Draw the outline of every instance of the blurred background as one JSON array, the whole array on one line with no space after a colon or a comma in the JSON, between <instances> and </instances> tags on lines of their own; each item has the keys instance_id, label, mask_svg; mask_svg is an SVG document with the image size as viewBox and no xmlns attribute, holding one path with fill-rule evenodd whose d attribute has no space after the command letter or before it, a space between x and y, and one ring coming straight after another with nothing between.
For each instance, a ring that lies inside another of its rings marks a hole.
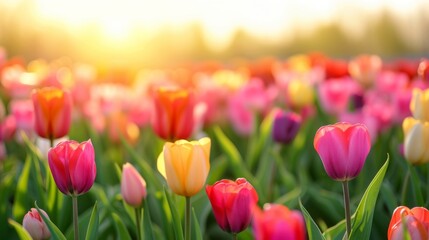
<instances>
[{"instance_id":1,"label":"blurred background","mask_svg":"<svg viewBox=\"0 0 429 240\"><path fill-rule=\"evenodd\" d=\"M386 0L381 1L367 0L360 1L344 0L313 1L309 0L294 1L266 0L218 0L214 1L192 0L171 1L165 0L146 0L142 1L122 0L90 0L59 1L55 0L1 0L0 5L0 46L4 46L9 59L16 56L28 60L43 58L47 61L68 55L72 60L89 63L102 68L124 68L161 67L180 64L184 62L217 60L226 61L243 58L252 59L267 57L284 58L297 53L321 52L331 57L348 58L363 53L377 54L386 59L400 57L419 58L427 56L429 52L429 0L392 1Z\"/></svg>"}]
</instances>

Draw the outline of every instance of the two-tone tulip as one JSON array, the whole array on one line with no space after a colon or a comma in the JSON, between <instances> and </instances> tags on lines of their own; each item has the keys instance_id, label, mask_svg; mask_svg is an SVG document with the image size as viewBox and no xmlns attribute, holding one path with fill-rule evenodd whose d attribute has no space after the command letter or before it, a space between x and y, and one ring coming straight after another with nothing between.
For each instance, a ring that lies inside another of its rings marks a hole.
<instances>
[{"instance_id":1,"label":"two-tone tulip","mask_svg":"<svg viewBox=\"0 0 429 240\"><path fill-rule=\"evenodd\" d=\"M416 119L412 117L407 117L403 122L402 126L405 138L404 145L404 155L407 161L413 164L421 164L429 162L429 150L427 147L429 143L429 122L424 122Z\"/></svg>"},{"instance_id":2,"label":"two-tone tulip","mask_svg":"<svg viewBox=\"0 0 429 240\"><path fill-rule=\"evenodd\" d=\"M253 233L256 240L276 239L306 240L306 229L304 219L302 215L299 211L295 210L290 210L285 206L278 204L265 204L263 211L258 208L255 208L253 222Z\"/></svg>"},{"instance_id":3,"label":"two-tone tulip","mask_svg":"<svg viewBox=\"0 0 429 240\"><path fill-rule=\"evenodd\" d=\"M136 208L140 207L147 195L146 182L139 173L129 162L123 165L121 181L121 194L125 202L129 205Z\"/></svg>"},{"instance_id":4,"label":"two-tone tulip","mask_svg":"<svg viewBox=\"0 0 429 240\"><path fill-rule=\"evenodd\" d=\"M210 169L210 160L209 162L211 141L209 138L205 137L197 141L193 141L179 140L173 143L169 142L165 143L163 150L163 152L158 159L157 167L160 172L165 178L169 187L170 187L173 192L181 196L190 197L198 193L203 188Z\"/></svg>"},{"instance_id":5,"label":"two-tone tulip","mask_svg":"<svg viewBox=\"0 0 429 240\"><path fill-rule=\"evenodd\" d=\"M32 209L26 213L23 219L23 224L22 224L24 228L30 235L34 240L41 240L48 239L52 236L46 224L43 220L36 208L30 208ZM49 218L45 211L41 210L42 213L45 217L49 219Z\"/></svg>"},{"instance_id":6,"label":"two-tone tulip","mask_svg":"<svg viewBox=\"0 0 429 240\"><path fill-rule=\"evenodd\" d=\"M96 169L94 149L91 140L85 141L81 143L72 140L68 140L60 143L48 151L48 158L49 166L56 184L59 190L66 195L77 196L86 193L92 186L96 177Z\"/></svg>"},{"instance_id":7,"label":"two-tone tulip","mask_svg":"<svg viewBox=\"0 0 429 240\"><path fill-rule=\"evenodd\" d=\"M153 98L154 102L154 114L152 124L155 133L161 138L168 141L172 141L180 139L188 139L193 132L194 123L194 102L193 97L189 91L184 89L168 88L160 88L155 91Z\"/></svg>"},{"instance_id":8,"label":"two-tone tulip","mask_svg":"<svg viewBox=\"0 0 429 240\"><path fill-rule=\"evenodd\" d=\"M239 178L235 181L225 179L218 181L213 185L206 185L206 192L211 204L215 218L220 228L225 231L236 234L246 229L250 223L253 216L252 212L258 200L258 196L256 191L250 183L244 178Z\"/></svg>"},{"instance_id":9,"label":"two-tone tulip","mask_svg":"<svg viewBox=\"0 0 429 240\"><path fill-rule=\"evenodd\" d=\"M415 207L411 209L404 206L400 206L395 209L392 215L391 220L389 224L387 236L389 240L398 240L405 239L405 235L408 233L412 240L424 240L429 238L429 212L426 208L422 207ZM404 231L406 228L407 233Z\"/></svg>"},{"instance_id":10,"label":"two-tone tulip","mask_svg":"<svg viewBox=\"0 0 429 240\"><path fill-rule=\"evenodd\" d=\"M318 153L321 159L328 176L337 181L346 181L355 178L360 172L364 164L371 147L371 142L368 130L364 124L353 124L342 122L331 125L322 126L317 132L314 139L314 147Z\"/></svg>"},{"instance_id":11,"label":"two-tone tulip","mask_svg":"<svg viewBox=\"0 0 429 240\"><path fill-rule=\"evenodd\" d=\"M68 134L71 122L72 102L71 97L69 93L58 88L50 87L45 87L37 90L32 94L32 98L34 106L35 118L35 130L38 135L43 138L51 139L51 140L63 137Z\"/></svg>"}]
</instances>

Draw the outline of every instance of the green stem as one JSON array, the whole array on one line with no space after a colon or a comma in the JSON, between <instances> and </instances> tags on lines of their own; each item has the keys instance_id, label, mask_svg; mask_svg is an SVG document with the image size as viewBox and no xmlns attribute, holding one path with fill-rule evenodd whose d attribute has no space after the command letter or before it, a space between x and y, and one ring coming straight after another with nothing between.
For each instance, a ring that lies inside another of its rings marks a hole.
<instances>
[{"instance_id":1,"label":"green stem","mask_svg":"<svg viewBox=\"0 0 429 240\"><path fill-rule=\"evenodd\" d=\"M189 240L191 239L190 235L191 231L191 204L190 197L185 197L186 199L185 220L185 240Z\"/></svg>"},{"instance_id":2,"label":"green stem","mask_svg":"<svg viewBox=\"0 0 429 240\"><path fill-rule=\"evenodd\" d=\"M347 180L342 182L344 199L345 210L346 224L346 239L350 239L349 238L351 231L351 223L350 204L350 200L349 193L348 182Z\"/></svg>"},{"instance_id":3,"label":"green stem","mask_svg":"<svg viewBox=\"0 0 429 240\"><path fill-rule=\"evenodd\" d=\"M233 236L233 240L237 240L238 238L238 234L237 233L233 233L232 236Z\"/></svg>"},{"instance_id":4,"label":"green stem","mask_svg":"<svg viewBox=\"0 0 429 240\"><path fill-rule=\"evenodd\" d=\"M74 240L78 240L79 238L79 234L78 217L78 205L77 196L72 196L73 213L73 217L74 233Z\"/></svg>"},{"instance_id":5,"label":"green stem","mask_svg":"<svg viewBox=\"0 0 429 240\"><path fill-rule=\"evenodd\" d=\"M141 221L140 223L141 217L141 208L139 207L137 208L135 208L136 225L137 231L137 239L140 240L141 240Z\"/></svg>"},{"instance_id":6,"label":"green stem","mask_svg":"<svg viewBox=\"0 0 429 240\"><path fill-rule=\"evenodd\" d=\"M54 139L53 138L49 138L50 143L50 147L53 148L54 146Z\"/></svg>"},{"instance_id":7,"label":"green stem","mask_svg":"<svg viewBox=\"0 0 429 240\"><path fill-rule=\"evenodd\" d=\"M408 166L407 172L404 179L401 195L402 195L401 201L401 205L404 205L405 206L406 199L407 193L406 193L408 188L408 184L410 177L410 167L407 163L407 168Z\"/></svg>"}]
</instances>

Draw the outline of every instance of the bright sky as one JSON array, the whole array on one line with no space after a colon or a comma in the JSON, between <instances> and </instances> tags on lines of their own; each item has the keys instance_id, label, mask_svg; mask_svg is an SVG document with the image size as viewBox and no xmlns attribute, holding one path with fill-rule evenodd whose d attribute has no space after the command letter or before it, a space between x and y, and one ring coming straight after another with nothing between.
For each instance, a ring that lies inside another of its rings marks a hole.
<instances>
[{"instance_id":1,"label":"bright sky","mask_svg":"<svg viewBox=\"0 0 429 240\"><path fill-rule=\"evenodd\" d=\"M50 0L34 0L41 15L48 19L60 21L73 27L78 27L90 23L99 24L109 37L119 37L124 36L136 26L142 26L148 29L155 29L161 26L181 26L198 21L203 26L207 38L216 43L227 43L233 31L239 27L243 28L256 35L263 36L270 36L270 39L274 39L294 28L298 27L304 31L310 30L319 24L334 21L339 21L339 16L345 25L358 33L365 24L365 15L370 15L384 8L391 10L401 16L406 16L423 7L427 9L429 5L427 0L315 0L181 0ZM20 0L5 0L14 3Z\"/></svg>"}]
</instances>

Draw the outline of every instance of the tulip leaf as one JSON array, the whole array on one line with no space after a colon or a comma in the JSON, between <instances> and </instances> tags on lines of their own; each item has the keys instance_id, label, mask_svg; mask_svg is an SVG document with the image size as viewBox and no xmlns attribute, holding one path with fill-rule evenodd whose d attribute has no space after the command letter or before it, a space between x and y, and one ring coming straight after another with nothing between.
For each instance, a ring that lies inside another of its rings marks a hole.
<instances>
[{"instance_id":1,"label":"tulip leaf","mask_svg":"<svg viewBox=\"0 0 429 240\"><path fill-rule=\"evenodd\" d=\"M172 217L174 233L175 233L176 239L181 240L183 240L183 233L181 224L181 220L177 211L177 209L174 205L172 200L166 188L164 188L164 196L166 197L170 210Z\"/></svg>"},{"instance_id":2,"label":"tulip leaf","mask_svg":"<svg viewBox=\"0 0 429 240\"><path fill-rule=\"evenodd\" d=\"M389 164L389 154L385 163L378 172L373 179L366 190L354 214L354 221L352 221L352 228L350 236L350 239L360 239L362 240L370 238L372 224L375 205L376 203L379 191Z\"/></svg>"},{"instance_id":3,"label":"tulip leaf","mask_svg":"<svg viewBox=\"0 0 429 240\"><path fill-rule=\"evenodd\" d=\"M85 240L91 240L96 239L98 233L99 219L97 204L97 201L96 201L93 208L89 222L86 234Z\"/></svg>"},{"instance_id":4,"label":"tulip leaf","mask_svg":"<svg viewBox=\"0 0 429 240\"><path fill-rule=\"evenodd\" d=\"M302 213L303 213L306 225L306 227L309 239L314 240L323 240L325 239L316 223L314 221L308 212L302 204L300 200L299 203Z\"/></svg>"},{"instance_id":5,"label":"tulip leaf","mask_svg":"<svg viewBox=\"0 0 429 240\"><path fill-rule=\"evenodd\" d=\"M249 153L246 157L250 167L252 170L255 163L255 162L260 156L263 150L266 146L272 146L270 145L271 139L271 132L273 121L274 114L272 113L271 113L263 120L260 126L259 134L255 136L252 136L252 140L251 143L252 143L249 149Z\"/></svg>"},{"instance_id":6,"label":"tulip leaf","mask_svg":"<svg viewBox=\"0 0 429 240\"><path fill-rule=\"evenodd\" d=\"M16 189L15 198L15 202L12 209L14 218L19 220L20 221L25 214L28 208L31 204L29 193L28 188L29 190L29 184L30 171L32 163L31 158L30 156L27 156L20 176L19 177Z\"/></svg>"},{"instance_id":7,"label":"tulip leaf","mask_svg":"<svg viewBox=\"0 0 429 240\"><path fill-rule=\"evenodd\" d=\"M46 224L51 234L52 239L65 240L66 240L66 238L56 225L48 218L43 214L41 210L38 206L36 202L35 201L35 206L43 220Z\"/></svg>"},{"instance_id":8,"label":"tulip leaf","mask_svg":"<svg viewBox=\"0 0 429 240\"><path fill-rule=\"evenodd\" d=\"M114 222L114 226L117 234L117 238L123 240L131 240L131 238L126 227L121 219L116 213L112 213L112 218Z\"/></svg>"},{"instance_id":9,"label":"tulip leaf","mask_svg":"<svg viewBox=\"0 0 429 240\"><path fill-rule=\"evenodd\" d=\"M415 196L415 201L416 206L424 206L425 204L423 199L422 192L421 182L418 176L415 168L409 164L407 164L409 168L411 179L411 184L412 188L413 196Z\"/></svg>"},{"instance_id":10,"label":"tulip leaf","mask_svg":"<svg viewBox=\"0 0 429 240\"><path fill-rule=\"evenodd\" d=\"M144 201L144 206L143 221L140 221L143 223L143 227L144 239L148 240L152 240L154 239L153 232L153 228L150 216L149 206L147 201Z\"/></svg>"},{"instance_id":11,"label":"tulip leaf","mask_svg":"<svg viewBox=\"0 0 429 240\"><path fill-rule=\"evenodd\" d=\"M343 220L338 223L335 225L329 228L323 232L323 236L327 239L334 240L340 240L344 238L342 237L345 237L346 226L346 222L344 218ZM353 222L353 218L352 216L352 220Z\"/></svg>"},{"instance_id":12,"label":"tulip leaf","mask_svg":"<svg viewBox=\"0 0 429 240\"><path fill-rule=\"evenodd\" d=\"M192 208L192 225L193 237L192 239L198 240L202 240L202 232L200 228L199 222L197 216L196 216L194 208Z\"/></svg>"},{"instance_id":13,"label":"tulip leaf","mask_svg":"<svg viewBox=\"0 0 429 240\"><path fill-rule=\"evenodd\" d=\"M26 231L22 225L15 221L11 219L8 219L9 224L14 227L18 235L20 240L32 240L32 238L30 234Z\"/></svg>"}]
</instances>

